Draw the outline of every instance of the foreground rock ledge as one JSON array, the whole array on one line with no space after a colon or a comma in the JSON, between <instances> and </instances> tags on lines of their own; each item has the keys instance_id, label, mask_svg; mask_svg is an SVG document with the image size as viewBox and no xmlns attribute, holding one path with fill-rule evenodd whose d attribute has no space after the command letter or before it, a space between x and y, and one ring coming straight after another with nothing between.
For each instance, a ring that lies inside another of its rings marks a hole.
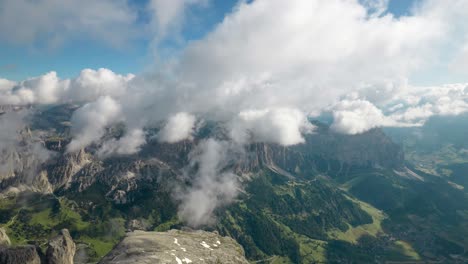
<instances>
[{"instance_id":1,"label":"foreground rock ledge","mask_svg":"<svg viewBox=\"0 0 468 264\"><path fill-rule=\"evenodd\" d=\"M152 232L136 231L128 233L124 239L106 256L101 260L101 264L114 263L121 264L132 263L175 263L179 264L192 263L249 263L245 257L243 248L234 240L228 237L223 237L215 233L203 231L189 231L171 230L167 232Z\"/></svg>"},{"instance_id":2,"label":"foreground rock ledge","mask_svg":"<svg viewBox=\"0 0 468 264\"><path fill-rule=\"evenodd\" d=\"M75 254L76 248L75 244L72 239L68 230L66 229L62 229L57 236L53 238L49 241L45 257L42 251L38 246L32 245L16 246L10 247L10 241L4 228L0 228L0 264L73 264L73 258Z\"/></svg>"}]
</instances>

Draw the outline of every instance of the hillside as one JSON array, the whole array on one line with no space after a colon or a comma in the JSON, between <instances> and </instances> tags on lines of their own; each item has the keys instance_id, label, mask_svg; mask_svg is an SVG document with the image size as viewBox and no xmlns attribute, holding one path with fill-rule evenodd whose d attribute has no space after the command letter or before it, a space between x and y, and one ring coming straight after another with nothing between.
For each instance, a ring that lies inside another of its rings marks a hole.
<instances>
[{"instance_id":1,"label":"hillside","mask_svg":"<svg viewBox=\"0 0 468 264\"><path fill-rule=\"evenodd\" d=\"M377 128L355 136L336 134L324 124L315 121L316 132L306 136L304 144L288 147L265 143L255 143L245 147L248 155L227 165L235 173L241 183L240 193L234 201L215 210L216 221L212 224L198 227L210 231L218 231L220 235L234 238L243 248L248 260L278 263L368 263L372 262L426 260L444 262L466 260L468 243L468 195L445 179L422 172L405 160L403 149ZM96 146L91 146L76 153L66 153L65 147L70 138L68 122L75 106L60 105L40 110L36 115L30 132L23 134L25 143L33 138L42 142L54 155L32 175L23 167L0 176L0 224L6 231L13 245L28 244L31 240L44 249L50 237L67 227L77 246L76 263L97 262L114 248L125 236L125 232L134 230L163 231L182 228L187 224L178 217L179 200L174 197L176 187L193 185L191 177L184 173L195 145L209 135L222 138L224 132L208 122L193 140L173 144L161 143L148 136L148 143L138 154L105 158L99 157ZM118 136L122 128L112 126L107 132L109 136ZM22 161L29 153L18 151L10 154ZM32 159L25 164L35 164Z\"/></svg>"}]
</instances>

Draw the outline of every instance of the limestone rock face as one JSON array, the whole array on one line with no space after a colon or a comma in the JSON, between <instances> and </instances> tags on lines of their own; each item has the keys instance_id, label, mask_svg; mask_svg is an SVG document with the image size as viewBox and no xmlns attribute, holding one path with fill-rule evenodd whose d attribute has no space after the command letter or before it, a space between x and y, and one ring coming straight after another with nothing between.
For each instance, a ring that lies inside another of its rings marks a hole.
<instances>
[{"instance_id":1,"label":"limestone rock face","mask_svg":"<svg viewBox=\"0 0 468 264\"><path fill-rule=\"evenodd\" d=\"M41 264L41 258L38 252L41 252L36 247L32 245L27 246L13 247L6 247L0 246L0 263L5 264Z\"/></svg>"},{"instance_id":2,"label":"limestone rock face","mask_svg":"<svg viewBox=\"0 0 468 264\"><path fill-rule=\"evenodd\" d=\"M73 259L76 251L76 247L67 229L64 229L60 231L59 235L53 238L49 242L45 257L44 255L39 247L31 245L9 247L10 241L3 228L0 228L0 264L74 264Z\"/></svg>"},{"instance_id":3,"label":"limestone rock face","mask_svg":"<svg viewBox=\"0 0 468 264\"><path fill-rule=\"evenodd\" d=\"M71 237L67 229L62 229L59 234L59 235L49 241L49 244L46 253L47 264L74 264L73 260L76 250L76 246Z\"/></svg>"},{"instance_id":4,"label":"limestone rock face","mask_svg":"<svg viewBox=\"0 0 468 264\"><path fill-rule=\"evenodd\" d=\"M230 264L238 263L245 264L249 263L244 256L244 250L236 241L231 238L221 236L216 233L203 231L189 231L171 230L167 232L152 232L136 231L128 233L124 239L99 263L104 264L108 264L161 263L175 263L179 264L194 263L221 263Z\"/></svg>"},{"instance_id":5,"label":"limestone rock face","mask_svg":"<svg viewBox=\"0 0 468 264\"><path fill-rule=\"evenodd\" d=\"M4 228L0 228L0 246L9 246L11 243L9 238Z\"/></svg>"}]
</instances>

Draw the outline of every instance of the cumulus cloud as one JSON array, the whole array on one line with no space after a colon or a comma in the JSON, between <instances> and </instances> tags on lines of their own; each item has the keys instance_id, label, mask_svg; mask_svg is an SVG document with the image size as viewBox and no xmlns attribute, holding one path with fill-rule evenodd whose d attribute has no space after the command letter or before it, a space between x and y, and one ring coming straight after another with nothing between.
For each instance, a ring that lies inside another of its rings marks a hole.
<instances>
[{"instance_id":1,"label":"cumulus cloud","mask_svg":"<svg viewBox=\"0 0 468 264\"><path fill-rule=\"evenodd\" d=\"M332 108L334 119L332 127L337 132L349 134L355 134L364 132L372 128L386 126L391 126L395 127L404 126L421 126L431 117L436 115L443 116L459 115L468 112L468 84L453 84L449 85L425 87L404 86L404 88L394 89L396 87L387 87L380 90L374 90L371 94L366 90L356 94L347 99L341 101ZM386 97L385 101L380 97Z\"/></svg>"},{"instance_id":2,"label":"cumulus cloud","mask_svg":"<svg viewBox=\"0 0 468 264\"><path fill-rule=\"evenodd\" d=\"M225 125L236 144L263 141L289 146L303 142L303 134L311 131L312 127L307 120L307 114L332 111L334 120L331 128L340 133L357 134L376 127L421 125L432 115L454 115L466 112L468 108L467 89L464 84L429 87L412 86L408 81L412 75L424 69L439 65L447 47L454 49L453 54L461 54L468 35L467 16L468 0L454 0L451 5L435 0L424 0L407 16L395 17L386 11L388 0L351 0L258 0L239 2L235 10L211 31L198 40L192 41L173 58L157 70L140 76L122 76L103 69L96 71L86 70L76 79L59 80L54 72L18 83L0 82L0 99L3 104L20 104L80 101L94 101L77 110L72 119L73 140L67 148L71 152L101 140L107 127L118 122L125 122L128 133L122 137L104 142L100 151L102 155L134 153L144 141L143 128L164 122L164 126L158 136L159 140L171 143L191 138L197 119L211 119ZM217 206L234 198L236 186L235 176L226 172L231 147L225 142L210 140L201 143L192 157L193 187L182 198L180 216L196 226L209 221ZM187 5L198 2L178 0L169 2L154 0L149 2L154 10L158 34L165 35L180 23L178 14L183 14Z\"/></svg>"},{"instance_id":3,"label":"cumulus cloud","mask_svg":"<svg viewBox=\"0 0 468 264\"><path fill-rule=\"evenodd\" d=\"M302 134L312 132L313 126L302 112L296 109L282 108L276 109L254 110L247 110L240 112L237 118L231 124L231 137L237 142L243 143L252 142L266 142L277 143L286 146L298 144L305 142Z\"/></svg>"},{"instance_id":4,"label":"cumulus cloud","mask_svg":"<svg viewBox=\"0 0 468 264\"><path fill-rule=\"evenodd\" d=\"M202 39L191 43L186 49L175 69L185 84L190 84L187 89L193 95L187 105L195 108L230 109L238 113L244 109L278 107L295 107L307 112L321 109L349 91L379 83L383 80L398 80L419 66L430 50L429 45L421 45L437 40L441 33L441 28L437 20L431 20L421 16L395 18L390 14L380 17L368 17L366 8L355 1L321 1L313 0L283 1L279 0L261 1L240 4L237 11L231 14L212 32ZM214 98L208 102L204 98Z\"/></svg>"},{"instance_id":5,"label":"cumulus cloud","mask_svg":"<svg viewBox=\"0 0 468 264\"><path fill-rule=\"evenodd\" d=\"M108 69L102 68L97 70L87 69L82 70L78 77L70 81L70 85L67 89L63 99L73 101L88 101L95 100L101 96L111 96L115 98L119 97L125 94L130 81L135 77L133 74L121 75L115 73Z\"/></svg>"},{"instance_id":6,"label":"cumulus cloud","mask_svg":"<svg viewBox=\"0 0 468 264\"><path fill-rule=\"evenodd\" d=\"M441 6L430 1L411 16L396 18L389 14L369 17L369 12L386 7L386 1L332 1L302 0L286 2L280 0L243 2L203 39L190 43L176 62L168 65L170 76L165 76L166 72L159 72L138 77L117 75L105 69L96 71L84 70L79 77L71 80L58 80L53 72L41 78L53 88L41 89L33 85L19 84L9 92L3 92L10 101L27 103L84 100L93 100L103 95L112 96L121 106L128 123L142 116L148 122L157 122L167 119L170 113L187 112L203 116L208 115L222 121L242 120L241 116L251 109L295 109L303 115L319 112L334 104L351 91L373 90L384 82L387 89L384 94L395 95L400 92L402 80L422 64L434 50L436 45L440 37L448 34L446 20L453 21L447 14L458 14L456 10L440 12ZM295 140L283 140L279 137L267 135L257 123L273 121L279 116L275 111L268 110L270 114L241 123L249 123L247 129L256 137L287 145L300 141L299 129L277 131ZM153 0L150 4L161 10L174 10L160 15L158 23L165 27L188 5L196 2L179 0L171 4ZM375 94L374 98L360 98L381 107L375 98L385 96ZM175 139L163 136L163 140L175 142L181 137L175 133ZM162 136L166 133L174 121L168 120L168 127L163 129ZM186 128L180 130L185 139L190 132ZM137 124L130 127L141 127L146 124Z\"/></svg>"},{"instance_id":7,"label":"cumulus cloud","mask_svg":"<svg viewBox=\"0 0 468 264\"><path fill-rule=\"evenodd\" d=\"M333 123L330 127L336 132L348 134L357 134L362 133L376 127L385 126L397 126L398 123L384 115L381 110L368 101L360 100L351 101L345 100L339 103L335 108L333 112Z\"/></svg>"},{"instance_id":8,"label":"cumulus cloud","mask_svg":"<svg viewBox=\"0 0 468 264\"><path fill-rule=\"evenodd\" d=\"M107 69L102 68L97 70L86 69L82 70L78 77L71 79L60 79L54 71L44 74L44 75L28 79L17 83L3 79L0 80L0 104L15 105L40 104L45 104L94 101L101 96L107 96L118 97L125 94L130 82L135 77L132 74L124 75L117 74Z\"/></svg>"},{"instance_id":9,"label":"cumulus cloud","mask_svg":"<svg viewBox=\"0 0 468 264\"><path fill-rule=\"evenodd\" d=\"M194 131L196 119L193 115L184 112L180 112L168 118L167 122L161 130L158 135L158 139L162 142L175 143L184 140L188 139L192 139Z\"/></svg>"},{"instance_id":10,"label":"cumulus cloud","mask_svg":"<svg viewBox=\"0 0 468 264\"><path fill-rule=\"evenodd\" d=\"M240 113L252 109L268 109L291 108L304 114L317 113L334 104L350 91L371 90L383 83L394 88L387 93L397 93L404 78L420 66L434 49L429 43L435 43L444 33L444 23L430 15L418 15L396 18L390 15L368 16L377 3L365 2L365 6L356 1L333 1L302 0L287 2L278 0L266 1L259 0L248 3L244 1L211 32L201 39L190 43L175 62L171 61L164 70L169 70L169 78L164 77L167 72L158 72L141 76L130 94L131 103L123 102L127 110L136 116L147 110L155 115L147 119L155 122L166 119L170 113L185 112L195 113L229 123L239 118ZM250 120L247 129L252 135L286 145L300 142L301 137L289 130L295 139L284 141L260 131L262 127L251 123L261 123L266 118L274 119L270 113L267 117ZM386 3L382 0L377 6L384 8Z\"/></svg>"},{"instance_id":11,"label":"cumulus cloud","mask_svg":"<svg viewBox=\"0 0 468 264\"><path fill-rule=\"evenodd\" d=\"M55 72L52 71L41 76L23 81L14 86L9 89L5 89L1 90L0 104L24 105L37 103L38 104L48 104L57 102L63 92L69 84L69 80L60 80Z\"/></svg>"},{"instance_id":12,"label":"cumulus cloud","mask_svg":"<svg viewBox=\"0 0 468 264\"><path fill-rule=\"evenodd\" d=\"M468 84L452 84L450 85L446 85L430 87L411 87L401 92L395 97L394 101L398 100L404 103L404 107L393 112L392 116L394 119L406 122L415 122L421 124L430 117L436 115L457 115L468 112L468 91L466 88Z\"/></svg>"},{"instance_id":13,"label":"cumulus cloud","mask_svg":"<svg viewBox=\"0 0 468 264\"><path fill-rule=\"evenodd\" d=\"M99 98L96 102L86 104L75 112L72 117L72 129L73 139L67 147L67 151L72 152L77 151L87 146L100 140L105 133L105 130L108 126L121 120L121 107L115 100L107 96Z\"/></svg>"}]
</instances>

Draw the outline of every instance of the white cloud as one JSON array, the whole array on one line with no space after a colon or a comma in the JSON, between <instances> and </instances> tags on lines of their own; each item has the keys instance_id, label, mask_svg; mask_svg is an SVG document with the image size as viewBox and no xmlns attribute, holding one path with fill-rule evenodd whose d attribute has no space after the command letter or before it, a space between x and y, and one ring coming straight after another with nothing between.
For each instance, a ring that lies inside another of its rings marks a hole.
<instances>
[{"instance_id":1,"label":"white cloud","mask_svg":"<svg viewBox=\"0 0 468 264\"><path fill-rule=\"evenodd\" d=\"M422 125L424 121L428 119L435 114L432 110L432 105L428 103L419 106L415 106L400 110L400 112L395 114L394 115L395 118L401 120L408 122L413 122Z\"/></svg>"},{"instance_id":2,"label":"white cloud","mask_svg":"<svg viewBox=\"0 0 468 264\"><path fill-rule=\"evenodd\" d=\"M468 94L466 91L467 84L452 84L448 85L427 87L409 87L406 89L401 91L395 95L393 100L403 102L406 106L392 113L394 119L406 122L414 122L422 124L430 117L434 115L457 115L468 111Z\"/></svg>"},{"instance_id":3,"label":"white cloud","mask_svg":"<svg viewBox=\"0 0 468 264\"><path fill-rule=\"evenodd\" d=\"M456 81L465 81L468 76L467 72L462 69L464 59L468 36L468 25L465 18L468 17L468 0L454 0L449 2L438 0L424 0L418 2L418 8L415 9L415 16L423 16L432 21L436 21L440 24L442 35L434 42L429 44L436 49L426 59L426 66L418 74L417 78L419 82L428 85L432 82L441 83L450 83Z\"/></svg>"},{"instance_id":4,"label":"white cloud","mask_svg":"<svg viewBox=\"0 0 468 264\"><path fill-rule=\"evenodd\" d=\"M233 149L227 141L217 141L213 139L208 139L198 144L191 154L189 169L197 168L196 174L192 178L192 186L187 189L182 187L176 195L181 201L178 214L181 220L186 221L188 225L195 227L212 224L214 220L214 210L218 207L230 203L237 196L239 188L236 175L230 172L225 170L233 156L231 152Z\"/></svg>"},{"instance_id":5,"label":"white cloud","mask_svg":"<svg viewBox=\"0 0 468 264\"><path fill-rule=\"evenodd\" d=\"M28 79L17 83L2 79L0 81L0 104L24 105L29 104L46 104L87 101L93 101L97 99L101 96L107 96L118 97L126 94L130 81L135 77L131 73L125 76L117 74L107 69L102 68L97 70L87 69L82 70L79 76L74 79L60 79L54 71L44 74L44 75Z\"/></svg>"},{"instance_id":6,"label":"white cloud","mask_svg":"<svg viewBox=\"0 0 468 264\"><path fill-rule=\"evenodd\" d=\"M450 65L449 65L452 70L457 73L466 74L468 67L468 39L467 42L464 46L463 49L458 52L453 60Z\"/></svg>"},{"instance_id":7,"label":"white cloud","mask_svg":"<svg viewBox=\"0 0 468 264\"><path fill-rule=\"evenodd\" d=\"M421 16L395 18L391 15L368 18L366 9L355 1L332 0L328 1L306 0L289 1L275 0L264 1L258 0L249 4L245 3L240 5L237 11L227 16L221 24L204 38L189 45L175 68L181 79L193 92L187 104L193 108L208 109L227 109L239 112L245 109L279 107L295 107L307 112L321 109L334 101L340 96L364 86L379 84L382 80L397 81L418 67L431 49L427 43L437 40L442 33L438 20L433 21ZM214 98L207 102L206 98Z\"/></svg>"},{"instance_id":8,"label":"white cloud","mask_svg":"<svg viewBox=\"0 0 468 264\"><path fill-rule=\"evenodd\" d=\"M96 102L86 104L75 112L72 117L72 129L73 139L67 147L67 151L72 152L77 151L87 146L92 143L94 143L101 139L105 132L105 129L110 125L122 120L121 106L114 100L110 97L107 96L99 98Z\"/></svg>"},{"instance_id":9,"label":"white cloud","mask_svg":"<svg viewBox=\"0 0 468 264\"><path fill-rule=\"evenodd\" d=\"M4 89L0 90L0 104L8 104L21 105L38 103L36 104L48 104L57 102L62 93L68 85L69 81L67 80L61 81L57 76L56 72L53 71L41 76L23 81L14 86L9 89Z\"/></svg>"},{"instance_id":10,"label":"white cloud","mask_svg":"<svg viewBox=\"0 0 468 264\"><path fill-rule=\"evenodd\" d=\"M169 0L171 1L163 0L150 0L149 5L149 9L153 15L152 24L153 22L152 28L156 31L156 35L159 40L165 37L169 34L177 34L181 29L185 17L185 13L187 8L193 5L202 5L207 4L207 0Z\"/></svg>"},{"instance_id":11,"label":"white cloud","mask_svg":"<svg viewBox=\"0 0 468 264\"><path fill-rule=\"evenodd\" d=\"M101 41L113 46L121 46L137 35L135 24L137 17L136 11L129 7L126 0L102 0L98 1L90 0L42 0L38 1L20 0L4 0L0 2L0 41L5 42L30 45L32 43L38 43L53 47L59 45L65 41L73 40L82 36Z\"/></svg>"},{"instance_id":12,"label":"white cloud","mask_svg":"<svg viewBox=\"0 0 468 264\"><path fill-rule=\"evenodd\" d=\"M71 81L71 87L68 88L65 98L71 101L90 101L95 100L101 96L110 96L116 98L125 95L130 81L135 77L133 74L121 75L115 73L108 69L101 68L97 70L87 69L82 70L79 76Z\"/></svg>"},{"instance_id":13,"label":"white cloud","mask_svg":"<svg viewBox=\"0 0 468 264\"><path fill-rule=\"evenodd\" d=\"M464 13L451 7L446 8L434 1L428 1L411 16L396 18L389 14L369 15L385 8L387 1L364 1L362 6L358 1L332 0L328 1L308 0L287 1L277 0L259 0L249 3L243 2L211 32L201 39L190 43L176 62L167 65L171 71L169 77L162 71L138 77L118 75L106 69L83 71L77 79L60 80L52 73L17 84L13 89L2 90L2 100L20 103L42 103L96 100L99 96L109 95L122 106L122 115L132 130L168 119L160 134L160 141L173 142L191 138L195 117L185 113L193 113L240 126L232 131L252 141L264 140L285 145L296 144L302 142L303 124L307 113L317 113L337 104L345 95L354 94L352 101L361 100L369 103L355 102L350 109L335 109L335 129L352 133L383 125L419 124L432 114L443 114L455 109L447 107L447 101L436 102L428 96L433 92L425 92L406 83L406 77L423 64L437 49L441 36L450 36L453 28L463 28L463 26L448 26ZM171 2L151 1L157 26L171 31L171 24L179 22L176 14L182 14L187 6L201 1L179 1ZM465 100L457 101L456 96L448 96L450 102L456 102L456 112L463 113ZM362 114L372 114L372 119L360 120ZM457 6L461 8L466 1L457 0ZM169 113L181 113L173 117ZM401 106L390 110L395 104Z\"/></svg>"},{"instance_id":14,"label":"white cloud","mask_svg":"<svg viewBox=\"0 0 468 264\"><path fill-rule=\"evenodd\" d=\"M159 41L178 33L182 28L187 8L195 5L202 6L207 4L208 0L151 0L147 2L135 3L125 0L41 0L37 1L23 0L1 0L0 5L0 41L12 44L21 44L26 46L54 48L58 47L65 43L78 40L97 41L115 48L125 48L134 41L145 41L155 36Z\"/></svg>"},{"instance_id":15,"label":"white cloud","mask_svg":"<svg viewBox=\"0 0 468 264\"><path fill-rule=\"evenodd\" d=\"M0 93L4 92L5 91L9 91L15 86L16 82L5 79L0 78Z\"/></svg>"},{"instance_id":16,"label":"white cloud","mask_svg":"<svg viewBox=\"0 0 468 264\"><path fill-rule=\"evenodd\" d=\"M412 16L395 18L390 14L382 16L368 16L369 10L387 6L385 1L366 1L364 7L356 1L332 0L328 1L302 0L285 2L280 0L258 0L251 3L243 3L207 36L190 44L173 68L171 78L161 77L162 71L150 77L146 76L138 78L138 84L131 84L133 76L121 76L104 69L96 71L84 70L77 79L59 81L54 73L39 77L52 85L42 86L21 84L1 98L19 103L79 101L94 100L100 96L108 95L119 101L123 108L123 115L144 117L149 122L157 122L168 118L168 113L187 112L209 115L228 121L238 118L239 114L250 109L269 109L290 108L302 113L319 112L352 91L373 91L377 87L384 87L381 94L373 93L363 98L381 108L383 100L394 102L393 98L401 92L402 81L435 49L426 43L436 42L445 33L447 14L438 10L442 7L436 4L427 4ZM197 2L179 0L175 2L152 1L151 5L157 10L157 24L167 28L186 6ZM295 130L277 130L292 136L293 140L283 141L261 131L260 126L251 124L250 130L258 130L257 137L286 144L301 141ZM191 130L186 127L175 132L173 140L163 129L162 138L173 142L189 136ZM276 120L272 115L249 122L265 123ZM151 111L155 116L144 115ZM126 118L130 121L136 118Z\"/></svg>"},{"instance_id":17,"label":"white cloud","mask_svg":"<svg viewBox=\"0 0 468 264\"><path fill-rule=\"evenodd\" d=\"M449 6L445 1L425 0L408 16L396 17L383 13L388 2L384 0L371 1L345 0L257 0L251 2L243 1L211 32L199 40L191 42L181 51L181 55L154 72L137 77L117 75L107 70L84 70L78 78L71 80L59 80L54 72L16 84L4 81L0 90L0 103L28 104L92 100L73 115L73 139L67 149L71 152L101 140L107 126L120 121L126 122L129 133L120 138L105 142L100 151L103 155L133 153L144 143L143 127L167 121L159 135L161 141L172 143L191 138L195 127L196 118L211 119L229 125L232 138L239 144L260 141L272 142L288 146L304 142L303 134L312 130L307 123L307 113L318 113L325 110L333 110L334 122L331 128L340 133L357 134L376 127L420 125L432 115L453 115L468 112L467 86L462 84L431 87L414 87L407 81L414 73L441 63L448 46L462 61L467 35L468 0L453 0ZM9 14L0 18L0 31L3 37L12 35L10 42L33 41L37 34L63 38L83 25L83 31L93 36L111 41L125 36L125 28L132 32L133 15L125 10L125 1L99 1L100 5L111 5L105 15L90 2L84 11L77 7L79 15L72 14L61 23L55 23L58 12L67 15L70 1L43 0L45 5L53 3L57 6L34 9L32 2L21 0L17 5L25 5L24 12L35 14L19 22ZM193 188L183 195L180 216L195 226L209 222L216 207L232 200L237 194L235 176L224 170L229 162L229 143L209 140L201 143L191 157L194 174ZM192 1L177 0L169 2L154 0L149 5L154 8L153 25L161 36L168 35L183 23L179 16ZM18 6L9 0L2 3L10 11ZM56 29L62 25L68 25L63 31ZM115 31L122 25L124 31ZM37 25L30 25L37 19Z\"/></svg>"},{"instance_id":18,"label":"white cloud","mask_svg":"<svg viewBox=\"0 0 468 264\"><path fill-rule=\"evenodd\" d=\"M376 127L385 126L398 126L398 123L387 117L383 114L381 110L376 107L371 103L367 101L359 100L351 101L345 100L334 106L333 115L334 120L331 128L338 133L351 134L357 134L362 133Z\"/></svg>"},{"instance_id":19,"label":"white cloud","mask_svg":"<svg viewBox=\"0 0 468 264\"><path fill-rule=\"evenodd\" d=\"M124 155L133 154L139 152L142 145L146 144L146 140L144 131L140 129L133 129L125 134L124 136L118 139L112 139L107 141L103 143L102 147L98 151L98 156L105 157L117 154L118 155Z\"/></svg>"},{"instance_id":20,"label":"white cloud","mask_svg":"<svg viewBox=\"0 0 468 264\"><path fill-rule=\"evenodd\" d=\"M449 85L426 87L404 86L378 90L373 93L369 93L369 90L363 90L359 93L354 94L350 99L342 101L332 108L333 114L335 118L333 126L335 130L345 133L353 134L363 132L371 128L383 126L418 126L422 125L431 117L437 115L445 116L448 115L458 115L468 112L468 95L467 90L468 84L452 84ZM385 96L386 100L382 100Z\"/></svg>"},{"instance_id":21,"label":"white cloud","mask_svg":"<svg viewBox=\"0 0 468 264\"><path fill-rule=\"evenodd\" d=\"M235 141L240 143L253 142L268 142L280 144L286 146L298 144L304 142L303 133L308 133L313 130L313 126L302 112L296 109L282 108L276 109L254 110L246 110L239 113L238 117L231 124L231 136Z\"/></svg>"},{"instance_id":22,"label":"white cloud","mask_svg":"<svg viewBox=\"0 0 468 264\"><path fill-rule=\"evenodd\" d=\"M159 141L163 142L174 143L184 140L188 139L192 139L194 131L196 119L193 115L184 112L180 112L172 116L170 116L166 123L159 133L158 136Z\"/></svg>"}]
</instances>

